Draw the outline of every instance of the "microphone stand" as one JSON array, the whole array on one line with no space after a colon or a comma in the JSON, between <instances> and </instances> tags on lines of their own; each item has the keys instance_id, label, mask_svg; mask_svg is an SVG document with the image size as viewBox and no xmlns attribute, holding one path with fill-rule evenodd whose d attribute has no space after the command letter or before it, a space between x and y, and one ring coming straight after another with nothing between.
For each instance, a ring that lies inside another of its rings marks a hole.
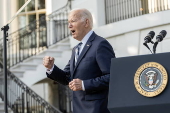
<instances>
[{"instance_id":1,"label":"microphone stand","mask_svg":"<svg viewBox=\"0 0 170 113\"><path fill-rule=\"evenodd\" d=\"M153 53L147 44L148 43L143 43L143 45L144 45L149 49L152 54L153 54Z\"/></svg>"},{"instance_id":2,"label":"microphone stand","mask_svg":"<svg viewBox=\"0 0 170 113\"><path fill-rule=\"evenodd\" d=\"M155 42L153 48L153 53L156 54L156 49L158 42Z\"/></svg>"},{"instance_id":3,"label":"microphone stand","mask_svg":"<svg viewBox=\"0 0 170 113\"><path fill-rule=\"evenodd\" d=\"M7 25L1 28L1 31L3 31L3 49L4 47L3 52L3 67L4 81L4 102L5 106L4 107L5 113L8 113L7 102L7 48L6 44L7 42L5 41L8 41L7 36L8 38L8 33L7 33L9 29L8 23Z\"/></svg>"},{"instance_id":4,"label":"microphone stand","mask_svg":"<svg viewBox=\"0 0 170 113\"><path fill-rule=\"evenodd\" d=\"M5 106L4 107L5 113L8 113L8 106L7 103L8 105L7 101L8 103L7 94L7 42L5 41L8 41L7 36L8 38L8 33L7 33L9 29L9 25L18 15L28 4L31 0L28 0L16 13L8 22L8 24L7 24L1 28L1 31L3 31L3 67L4 81L4 100Z\"/></svg>"}]
</instances>

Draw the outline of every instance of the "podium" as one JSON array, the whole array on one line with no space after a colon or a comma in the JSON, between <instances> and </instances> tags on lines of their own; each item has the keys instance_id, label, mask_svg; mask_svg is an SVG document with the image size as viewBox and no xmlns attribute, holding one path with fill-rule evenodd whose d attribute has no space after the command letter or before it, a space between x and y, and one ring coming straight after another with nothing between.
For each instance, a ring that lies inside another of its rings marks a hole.
<instances>
[{"instance_id":1,"label":"podium","mask_svg":"<svg viewBox=\"0 0 170 113\"><path fill-rule=\"evenodd\" d=\"M109 87L108 108L109 109L111 113L170 113L170 84L168 81L165 88L159 95L151 97L148 97L144 96L138 92L136 87L134 83L134 78L136 73L140 66L146 63L151 62L155 62L161 64L165 69L167 73L167 82L170 75L170 53L162 53L158 54L144 55L128 57L116 58L112 59L111 63L110 80ZM147 74L143 75L146 76L146 75Z\"/></svg>"}]
</instances>

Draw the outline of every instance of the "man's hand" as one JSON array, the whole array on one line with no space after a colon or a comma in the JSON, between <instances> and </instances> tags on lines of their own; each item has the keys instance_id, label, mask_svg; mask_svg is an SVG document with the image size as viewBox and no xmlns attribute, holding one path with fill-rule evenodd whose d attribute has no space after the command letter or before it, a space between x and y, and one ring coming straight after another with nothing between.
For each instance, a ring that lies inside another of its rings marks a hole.
<instances>
[{"instance_id":1,"label":"man's hand","mask_svg":"<svg viewBox=\"0 0 170 113\"><path fill-rule=\"evenodd\" d=\"M69 88L74 91L77 91L82 90L82 80L78 79L73 79L69 84Z\"/></svg>"},{"instance_id":2,"label":"man's hand","mask_svg":"<svg viewBox=\"0 0 170 113\"><path fill-rule=\"evenodd\" d=\"M45 56L43 59L43 64L46 68L50 70L53 66L54 64L54 58L49 56Z\"/></svg>"}]
</instances>

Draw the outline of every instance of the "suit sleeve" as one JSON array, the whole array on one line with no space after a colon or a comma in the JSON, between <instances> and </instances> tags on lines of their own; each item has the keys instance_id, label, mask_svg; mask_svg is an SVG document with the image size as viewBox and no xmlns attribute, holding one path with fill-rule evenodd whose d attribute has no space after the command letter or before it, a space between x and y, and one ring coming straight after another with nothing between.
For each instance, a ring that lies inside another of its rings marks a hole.
<instances>
[{"instance_id":1,"label":"suit sleeve","mask_svg":"<svg viewBox=\"0 0 170 113\"><path fill-rule=\"evenodd\" d=\"M99 67L101 71L102 75L102 76L91 79L85 80L83 80L85 89L85 91L89 92L104 90L109 88L110 72L111 59L116 57L115 56L112 46L107 42L109 41L105 40L101 42L98 47L96 53L96 60Z\"/></svg>"},{"instance_id":2,"label":"suit sleeve","mask_svg":"<svg viewBox=\"0 0 170 113\"><path fill-rule=\"evenodd\" d=\"M53 80L58 82L59 83L64 85L68 85L68 84L70 81L70 60L66 66L65 66L64 70L62 70L55 65L54 64L54 68L51 74L46 73L47 77Z\"/></svg>"}]
</instances>

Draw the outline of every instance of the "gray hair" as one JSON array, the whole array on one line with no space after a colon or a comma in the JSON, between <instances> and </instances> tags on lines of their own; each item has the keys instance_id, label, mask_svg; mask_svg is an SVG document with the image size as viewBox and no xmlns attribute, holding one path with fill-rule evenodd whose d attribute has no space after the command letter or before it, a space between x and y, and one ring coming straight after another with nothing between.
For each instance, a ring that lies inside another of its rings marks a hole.
<instances>
[{"instance_id":1,"label":"gray hair","mask_svg":"<svg viewBox=\"0 0 170 113\"><path fill-rule=\"evenodd\" d=\"M85 21L87 18L89 21L91 29L93 26L93 19L91 14L90 11L89 11L86 9L85 8L81 9L77 8L79 9L74 9L70 11L70 13L74 11L80 10L81 12L80 13L80 17L82 21Z\"/></svg>"}]
</instances>

